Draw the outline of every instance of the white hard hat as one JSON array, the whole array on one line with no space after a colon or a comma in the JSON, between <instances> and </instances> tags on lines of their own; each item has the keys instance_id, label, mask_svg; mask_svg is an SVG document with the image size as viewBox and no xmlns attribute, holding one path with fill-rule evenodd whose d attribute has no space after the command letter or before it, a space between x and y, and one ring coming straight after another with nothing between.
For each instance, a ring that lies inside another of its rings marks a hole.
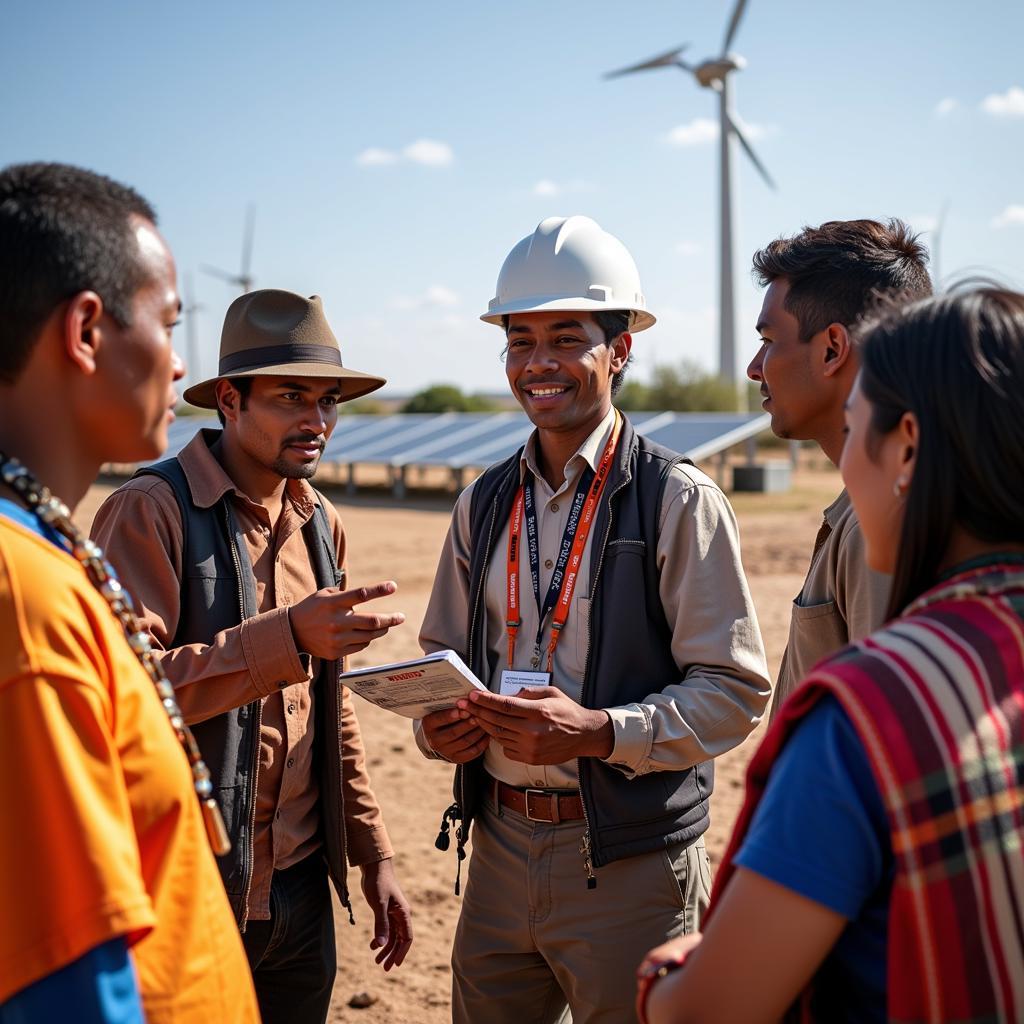
<instances>
[{"instance_id":1,"label":"white hard hat","mask_svg":"<svg viewBox=\"0 0 1024 1024\"><path fill-rule=\"evenodd\" d=\"M514 313L556 311L560 310L590 312L622 310L630 312L630 332L641 331L655 324L655 317L647 311L635 263L623 244L587 216L549 217L539 224L534 233L520 241L506 258L498 277L496 292L481 320L501 326L503 317Z\"/></svg>"}]
</instances>

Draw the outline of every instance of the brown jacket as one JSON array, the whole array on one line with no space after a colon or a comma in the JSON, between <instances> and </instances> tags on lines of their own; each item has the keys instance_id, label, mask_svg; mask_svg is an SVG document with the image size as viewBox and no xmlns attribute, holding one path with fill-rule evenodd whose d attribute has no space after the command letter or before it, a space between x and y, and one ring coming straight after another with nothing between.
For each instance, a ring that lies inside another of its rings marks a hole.
<instances>
[{"instance_id":1,"label":"brown jacket","mask_svg":"<svg viewBox=\"0 0 1024 1024\"><path fill-rule=\"evenodd\" d=\"M209 645L193 644L167 649L178 628L183 537L178 504L168 483L151 475L131 480L108 498L97 515L92 534L118 569L135 598L142 623L152 633L187 720L195 723L259 699L262 703L259 763L255 798L252 881L247 901L250 919L268 919L270 881L273 870L291 866L319 848L319 794L312 762L316 663L297 650L288 622L288 608L317 589L301 529L313 513L313 489L303 480L288 481L283 510L273 531L266 508L239 493L200 434L179 454L195 503L207 508L229 493L255 576L258 614L218 634ZM343 689L341 728L343 770L341 784L348 855L351 865L364 865L392 856L392 850L366 770L361 735L349 692ZM345 564L345 535L336 510L326 502L339 567Z\"/></svg>"}]
</instances>

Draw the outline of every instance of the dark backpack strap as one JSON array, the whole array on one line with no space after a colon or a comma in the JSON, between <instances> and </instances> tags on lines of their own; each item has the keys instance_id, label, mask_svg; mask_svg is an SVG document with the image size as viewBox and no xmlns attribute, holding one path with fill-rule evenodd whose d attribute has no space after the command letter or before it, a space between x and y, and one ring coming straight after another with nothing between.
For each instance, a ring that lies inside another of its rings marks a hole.
<instances>
[{"instance_id":1,"label":"dark backpack strap","mask_svg":"<svg viewBox=\"0 0 1024 1024\"><path fill-rule=\"evenodd\" d=\"M306 527L310 532L311 554L318 579L318 587L325 586L324 579L333 579L333 585L343 589L345 582L345 570L338 566L329 516L326 510L327 497L314 487L315 502L314 513Z\"/></svg>"},{"instance_id":2,"label":"dark backpack strap","mask_svg":"<svg viewBox=\"0 0 1024 1024\"><path fill-rule=\"evenodd\" d=\"M177 458L173 457L138 469L133 475L132 479L150 475L159 477L170 485L178 506L182 532L182 557L184 566L188 556L188 526L190 518L189 511L192 505L191 491L185 473ZM186 574L182 572L182 581Z\"/></svg>"}]
</instances>

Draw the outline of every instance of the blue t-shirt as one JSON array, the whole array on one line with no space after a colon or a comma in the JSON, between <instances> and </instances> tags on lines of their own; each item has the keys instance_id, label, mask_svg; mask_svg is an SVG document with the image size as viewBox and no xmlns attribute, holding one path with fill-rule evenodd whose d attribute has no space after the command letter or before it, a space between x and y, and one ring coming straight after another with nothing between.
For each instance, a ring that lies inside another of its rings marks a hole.
<instances>
[{"instance_id":1,"label":"blue t-shirt","mask_svg":"<svg viewBox=\"0 0 1024 1024\"><path fill-rule=\"evenodd\" d=\"M38 518L34 513L6 498L0 498L0 515L3 515L29 530L52 542L67 551L68 545L64 537L51 527Z\"/></svg>"},{"instance_id":2,"label":"blue t-shirt","mask_svg":"<svg viewBox=\"0 0 1024 1024\"><path fill-rule=\"evenodd\" d=\"M887 935L893 868L890 834L885 809L866 754L850 720L834 697L821 699L793 731L770 772L767 785L735 863L827 907L850 920L821 969L816 1016L828 1021L869 1022L886 1020Z\"/></svg>"},{"instance_id":3,"label":"blue t-shirt","mask_svg":"<svg viewBox=\"0 0 1024 1024\"><path fill-rule=\"evenodd\" d=\"M136 977L125 938L118 937L93 948L73 962L21 990L0 1006L0 1024L30 1024L41 1021L74 1020L82 1024L142 1024L144 1017ZM8 499L0 498L0 514L67 550L67 543L63 537L32 513Z\"/></svg>"}]
</instances>

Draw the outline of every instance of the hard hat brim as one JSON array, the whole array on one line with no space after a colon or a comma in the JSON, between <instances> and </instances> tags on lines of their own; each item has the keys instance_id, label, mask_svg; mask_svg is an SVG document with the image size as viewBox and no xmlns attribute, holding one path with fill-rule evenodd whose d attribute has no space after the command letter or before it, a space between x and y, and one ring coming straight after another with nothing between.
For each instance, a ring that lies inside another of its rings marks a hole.
<instances>
[{"instance_id":1,"label":"hard hat brim","mask_svg":"<svg viewBox=\"0 0 1024 1024\"><path fill-rule=\"evenodd\" d=\"M534 301L521 300L493 306L484 314L479 315L482 321L501 327L503 317L511 314L541 312L564 311L585 312L589 313L623 311L630 313L630 323L629 332L634 333L647 329L656 323L655 316L647 311L628 306L614 306L602 301L577 297Z\"/></svg>"}]
</instances>

